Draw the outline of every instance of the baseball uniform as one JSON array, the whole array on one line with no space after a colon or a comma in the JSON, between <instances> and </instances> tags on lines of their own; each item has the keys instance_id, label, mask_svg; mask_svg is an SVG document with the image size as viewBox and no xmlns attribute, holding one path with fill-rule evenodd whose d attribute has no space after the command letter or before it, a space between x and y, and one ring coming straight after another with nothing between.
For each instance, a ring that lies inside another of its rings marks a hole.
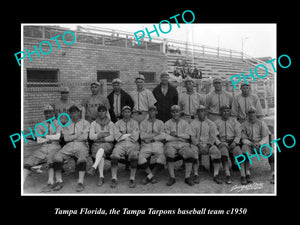
<instances>
[{"instance_id":1,"label":"baseball uniform","mask_svg":"<svg viewBox=\"0 0 300 225\"><path fill-rule=\"evenodd\" d=\"M117 159L124 158L125 155L128 155L128 160L134 159L138 159L139 147L138 141L139 135L139 127L138 123L133 119L131 117L127 122L123 119L120 120L115 123L115 130L114 137L117 142L118 142L115 146L111 155L111 159Z\"/></svg>"},{"instance_id":2,"label":"baseball uniform","mask_svg":"<svg viewBox=\"0 0 300 225\"><path fill-rule=\"evenodd\" d=\"M156 163L165 164L164 146L162 142L165 138L164 124L161 120L157 119L153 121L148 120L150 119L146 119L141 122L140 127L140 135L142 142L142 143L139 155L138 164L142 164L147 162L147 158L153 155L153 159ZM144 140L148 138L152 138L154 139L150 143L146 143Z\"/></svg>"},{"instance_id":3,"label":"baseball uniform","mask_svg":"<svg viewBox=\"0 0 300 225\"><path fill-rule=\"evenodd\" d=\"M205 154L209 154L213 160L216 159L221 159L221 153L218 148L214 145L214 143L216 139L217 130L216 129L216 125L210 120L206 118L202 121L198 119L193 120L191 124L191 128L192 144L193 142L192 148L197 150L198 153L202 155ZM210 146L207 145L209 144Z\"/></svg>"},{"instance_id":4,"label":"baseball uniform","mask_svg":"<svg viewBox=\"0 0 300 225\"><path fill-rule=\"evenodd\" d=\"M82 107L83 105L86 111L85 114L85 120L86 120L91 123L93 121L97 118L98 112L97 110L100 105L105 105L108 110L110 109L110 105L108 99L98 94L99 95L92 95L84 99L81 103Z\"/></svg>"},{"instance_id":5,"label":"baseball uniform","mask_svg":"<svg viewBox=\"0 0 300 225\"><path fill-rule=\"evenodd\" d=\"M241 123L245 121L247 117L247 113L250 108L251 107L255 107L257 111L257 116L259 117L263 116L262 108L260 102L260 101L257 95L251 94L248 96L247 97L242 95L243 94L238 94L240 95L235 96L232 106L231 115L237 118Z\"/></svg>"},{"instance_id":6,"label":"baseball uniform","mask_svg":"<svg viewBox=\"0 0 300 225\"><path fill-rule=\"evenodd\" d=\"M146 117L147 119L149 107L153 105L157 102L152 92L149 90L145 88L141 91L133 90L130 94L130 95L134 102L134 106L132 112L132 118L138 122L139 123L145 119Z\"/></svg>"},{"instance_id":7,"label":"baseball uniform","mask_svg":"<svg viewBox=\"0 0 300 225\"><path fill-rule=\"evenodd\" d=\"M52 119L53 125L54 126L52 126L50 121L43 124L46 124L48 133L45 136L41 137L37 137L37 142L41 144L38 150L35 151L30 157L25 160L24 164L24 168L29 169L29 170L34 166L38 165L44 162L46 162L51 168L53 161L53 157L55 153L59 151L60 148L61 150L61 146L59 143L60 135L62 128L56 119L54 119L53 121ZM38 126L37 127L36 132L41 135L45 134L46 130L44 126L40 125Z\"/></svg>"},{"instance_id":8,"label":"baseball uniform","mask_svg":"<svg viewBox=\"0 0 300 225\"><path fill-rule=\"evenodd\" d=\"M102 122L98 117L96 120L92 122L90 128L89 137L93 142L91 149L92 157L96 157L97 152L99 148L103 148L105 154L110 154L112 150L113 146L114 136L114 131L115 127L113 122L112 122L107 118L105 118ZM103 139L104 140L98 139L97 135L100 133L109 133L109 136L104 137Z\"/></svg>"},{"instance_id":9,"label":"baseball uniform","mask_svg":"<svg viewBox=\"0 0 300 225\"><path fill-rule=\"evenodd\" d=\"M176 154L178 154L184 158L185 159L190 158L197 159L198 157L197 152L196 150L191 148L189 143L188 143L191 133L191 129L189 123L185 120L180 118L177 122L172 118L165 123L166 140L167 142L165 145L165 155L169 161L175 158ZM171 132L175 132L177 136L178 137L175 137L170 135Z\"/></svg>"},{"instance_id":10,"label":"baseball uniform","mask_svg":"<svg viewBox=\"0 0 300 225\"><path fill-rule=\"evenodd\" d=\"M86 162L86 159L88 155L88 150L89 152L87 141L90 127L90 123L84 119L80 119L76 122L72 121L71 122L68 126L64 128L62 132L64 135L64 139L66 143L63 148L54 155L54 157L53 161L55 162L62 163L63 161L68 159L73 156L77 158L79 160L76 162Z\"/></svg>"},{"instance_id":11,"label":"baseball uniform","mask_svg":"<svg viewBox=\"0 0 300 225\"><path fill-rule=\"evenodd\" d=\"M179 99L179 105L181 108L184 115L183 114L183 118L188 120L190 123L196 114L196 112L200 105L205 105L205 97L199 93L197 92L190 93L192 94L184 93L180 94Z\"/></svg>"},{"instance_id":12,"label":"baseball uniform","mask_svg":"<svg viewBox=\"0 0 300 225\"><path fill-rule=\"evenodd\" d=\"M221 91L221 93L216 93L216 91L211 91L213 92L208 93L205 98L205 104L208 111L208 119L209 119L213 121L221 117L220 114L220 107L224 105L232 106L233 99L232 95L225 91Z\"/></svg>"}]
</instances>

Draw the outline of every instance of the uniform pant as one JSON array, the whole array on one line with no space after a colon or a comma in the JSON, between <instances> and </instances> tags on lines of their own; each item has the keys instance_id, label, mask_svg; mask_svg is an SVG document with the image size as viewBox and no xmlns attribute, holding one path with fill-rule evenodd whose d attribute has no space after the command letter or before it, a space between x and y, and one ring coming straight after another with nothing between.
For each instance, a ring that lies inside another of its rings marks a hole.
<instances>
[{"instance_id":1,"label":"uniform pant","mask_svg":"<svg viewBox=\"0 0 300 225\"><path fill-rule=\"evenodd\" d=\"M34 166L38 165L45 162L46 163L50 166L52 165L53 161L53 156L58 152L61 147L59 143L57 142L53 142L49 144L47 143L45 143L28 158L26 159L24 163L24 167L29 169Z\"/></svg>"},{"instance_id":2,"label":"uniform pant","mask_svg":"<svg viewBox=\"0 0 300 225\"><path fill-rule=\"evenodd\" d=\"M192 145L192 148L196 151L197 151L198 156L199 155L208 155L210 156L212 160L217 159L217 160L221 159L222 154L225 155L227 154L228 156L228 150L227 152L225 151L221 152L217 147L218 146L213 145L210 147L209 148L204 146L199 147L194 145Z\"/></svg>"},{"instance_id":3,"label":"uniform pant","mask_svg":"<svg viewBox=\"0 0 300 225\"><path fill-rule=\"evenodd\" d=\"M138 159L139 149L139 145L137 142L133 142L125 140L116 144L114 148L110 157L112 159L116 159L118 160L125 157L127 154L129 162L131 159L136 160Z\"/></svg>"},{"instance_id":4,"label":"uniform pant","mask_svg":"<svg viewBox=\"0 0 300 225\"><path fill-rule=\"evenodd\" d=\"M86 162L89 152L88 146L87 146L86 142L79 142L71 141L73 142L68 142L62 149L55 154L53 158L53 162L63 163L63 160L67 160L71 158L71 157L75 157L78 159L77 162L77 163L81 163Z\"/></svg>"},{"instance_id":5,"label":"uniform pant","mask_svg":"<svg viewBox=\"0 0 300 225\"><path fill-rule=\"evenodd\" d=\"M170 141L165 144L165 148L164 149L165 153L165 157L174 159L176 155L177 154L183 157L183 159L193 158L194 159L198 159L198 156L197 149L191 147L189 143L178 141Z\"/></svg>"},{"instance_id":6,"label":"uniform pant","mask_svg":"<svg viewBox=\"0 0 300 225\"><path fill-rule=\"evenodd\" d=\"M109 142L104 142L98 143L94 142L92 145L91 150L92 157L95 158L97 153L100 147L101 148L104 150L104 154L103 157L105 157L107 155L111 154L113 148L113 144Z\"/></svg>"},{"instance_id":7,"label":"uniform pant","mask_svg":"<svg viewBox=\"0 0 300 225\"><path fill-rule=\"evenodd\" d=\"M138 159L138 163L139 165L143 164L147 162L147 158L153 155L153 160L157 163L161 164L165 164L166 163L166 159L164 153L164 147L162 142L156 141L155 142L149 143L143 143L140 150Z\"/></svg>"},{"instance_id":8,"label":"uniform pant","mask_svg":"<svg viewBox=\"0 0 300 225\"><path fill-rule=\"evenodd\" d=\"M251 145L246 144L242 144L244 145L242 147L239 155L242 154L246 154L247 151L249 155L255 154L254 150L255 149L250 146ZM271 151L269 147L265 146L261 149L261 154L263 154L265 156L269 156L271 153ZM259 148L256 149L256 151L259 155L260 153L260 145Z\"/></svg>"}]
</instances>

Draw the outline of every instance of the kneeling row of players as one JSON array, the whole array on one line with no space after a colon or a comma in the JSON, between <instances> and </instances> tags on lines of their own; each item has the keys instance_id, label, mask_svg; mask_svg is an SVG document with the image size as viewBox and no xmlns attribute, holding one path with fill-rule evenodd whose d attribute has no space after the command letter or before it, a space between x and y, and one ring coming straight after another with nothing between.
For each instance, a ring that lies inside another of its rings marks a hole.
<instances>
[{"instance_id":1,"label":"kneeling row of players","mask_svg":"<svg viewBox=\"0 0 300 225\"><path fill-rule=\"evenodd\" d=\"M225 184L231 184L229 165L229 157L234 166L234 157L247 152L251 154L254 148L264 144L268 135L268 129L264 122L255 117L255 108L250 109L248 113L253 115L241 125L236 119L230 117L230 108L226 106L221 107L222 118L214 122L206 118L206 107L201 105L197 111L197 118L190 123L181 117L181 108L175 104L171 109L172 118L165 123L160 120L156 119L157 110L155 106L149 108L148 117L139 124L131 118L131 108L127 106L123 107L122 112L123 118L114 124L106 117L107 111L106 106L99 106L97 119L91 123L80 118L80 109L76 106L70 107L69 112L71 119L71 124L64 128L60 127L57 121L53 123L56 128L48 126L48 134L43 138L38 138L37 141L42 144L39 150L26 160L24 164L24 182L32 167L46 160L48 164L48 185L41 191L48 192L53 190L57 191L63 188L62 169L64 161L72 157L77 159L77 168L79 175L76 191L80 192L84 190L84 179L86 168L86 162L89 155L88 138L93 141L91 148L91 152L94 163L88 171L89 174L94 174L98 167L99 175L97 186L101 186L104 182L104 160L106 155L110 155L112 176L111 187L115 188L118 182L117 173L119 160L127 156L130 166L130 172L129 187L136 187L135 177L137 166L144 169L148 174L141 183L157 183L157 174L167 165L170 177L166 185L170 186L176 183L174 168L176 155L180 155L183 159L185 170L185 183L191 186L200 182L198 171L201 162L201 156L205 154L210 156L213 167L213 180L220 185L223 181L219 175L219 170L222 162L225 172ZM252 182L249 169L249 161L240 164L241 183L244 185ZM44 111L46 120L52 117L54 112L52 106L47 106ZM156 165L150 170L148 157L150 156ZM62 137L65 143L62 148L59 141ZM247 132L247 127L251 127L252 133ZM253 126L261 132L253 131ZM269 161L272 169L273 162Z\"/></svg>"}]
</instances>

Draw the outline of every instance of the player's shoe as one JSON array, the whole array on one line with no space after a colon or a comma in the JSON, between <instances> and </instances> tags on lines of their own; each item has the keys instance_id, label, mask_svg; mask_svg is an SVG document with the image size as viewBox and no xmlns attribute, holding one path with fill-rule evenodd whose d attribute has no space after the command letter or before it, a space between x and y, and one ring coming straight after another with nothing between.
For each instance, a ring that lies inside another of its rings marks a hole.
<instances>
[{"instance_id":1,"label":"player's shoe","mask_svg":"<svg viewBox=\"0 0 300 225\"><path fill-rule=\"evenodd\" d=\"M82 192L84 189L84 185L82 183L78 183L76 187L76 192Z\"/></svg>"}]
</instances>

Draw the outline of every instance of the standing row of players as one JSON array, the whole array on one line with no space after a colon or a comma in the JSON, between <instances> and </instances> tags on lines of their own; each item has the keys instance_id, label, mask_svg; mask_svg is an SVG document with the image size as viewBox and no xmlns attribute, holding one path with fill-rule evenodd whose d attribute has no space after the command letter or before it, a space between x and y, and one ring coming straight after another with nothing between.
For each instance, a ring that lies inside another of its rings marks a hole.
<instances>
[{"instance_id":1,"label":"standing row of players","mask_svg":"<svg viewBox=\"0 0 300 225\"><path fill-rule=\"evenodd\" d=\"M186 92L178 96L177 90L168 83L169 74L161 74L161 82L152 92L144 87L144 76L139 76L135 81L138 88L128 95L121 87L122 83L120 79L115 79L112 83L114 91L106 98L98 94L100 83L94 81L91 85L92 96L83 100L80 107L68 100L68 88L63 88L61 99L52 106L47 106L44 112L46 119L53 117L54 113L69 112L72 123L63 129L56 122L57 130L49 128L45 138L38 138L38 142L43 143L41 149L31 156L24 164L24 181L30 171L31 167L46 159L49 166L49 177L47 186L42 191L60 190L63 186L61 171L64 161L73 156L77 158L77 168L79 172L79 177L76 191L84 190L83 182L86 169L86 159L89 153L87 142L88 139L92 141L91 152L95 161L88 173L94 174L98 167L99 173L98 187L104 183L103 171L105 154L111 154L111 169L112 175L111 188L117 187L117 171L119 159L127 156L130 163L130 187L136 187L135 176L137 164L149 174L143 180L144 184L157 182L155 175L167 165L170 177L166 185L171 186L176 182L174 171L174 159L177 154L181 155L184 161L185 169L185 183L192 185L199 182L198 169L201 164L201 155L207 154L211 157L214 171L213 180L217 183L223 183L219 175L219 169L222 162L225 172L225 182L230 185L229 157L234 167L234 157L241 154L252 153L254 149L268 142L268 129L265 123L261 120L262 112L259 100L256 95L251 94L249 85L245 84L241 87L242 93L234 98L222 89L221 80L217 78L213 82L215 90L204 96L194 91L193 80L185 80ZM241 165L241 184L252 183L249 167L249 160ZM151 171L148 158L152 155L156 165ZM59 140L63 137L66 144L61 148ZM273 177L273 159L269 158ZM263 148L262 152L270 150ZM64 122L62 116L60 121Z\"/></svg>"}]
</instances>

